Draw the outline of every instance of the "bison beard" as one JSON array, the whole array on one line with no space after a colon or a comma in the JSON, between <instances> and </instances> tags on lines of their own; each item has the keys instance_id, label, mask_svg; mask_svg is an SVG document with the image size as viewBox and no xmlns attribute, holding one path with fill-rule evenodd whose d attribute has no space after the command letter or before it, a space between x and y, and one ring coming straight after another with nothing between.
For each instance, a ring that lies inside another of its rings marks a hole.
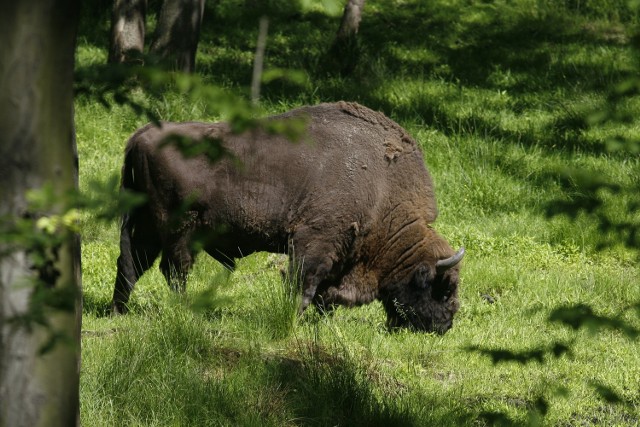
<instances>
[{"instance_id":1,"label":"bison beard","mask_svg":"<svg viewBox=\"0 0 640 427\"><path fill-rule=\"evenodd\" d=\"M147 125L136 132L128 141L122 173L122 189L146 194L147 202L124 215L112 308L114 313L124 313L135 283L162 252L160 267L172 289L182 290L199 248L232 269L235 259L257 251L289 253L291 271L298 274L302 295L301 312L311 303L325 307L337 305L356 306L378 299L386 309L389 327L411 327L419 330L443 333L450 328L459 304L457 298L458 278L463 249L456 253L430 226L438 216L432 180L424 165L422 152L403 128L385 116L355 103L338 102L297 109L265 120L306 120L307 130L304 142L294 143L259 128L235 135L226 123L163 123L161 127ZM168 140L199 140L219 141L226 157L211 163L205 154L186 156Z\"/></svg>"}]
</instances>

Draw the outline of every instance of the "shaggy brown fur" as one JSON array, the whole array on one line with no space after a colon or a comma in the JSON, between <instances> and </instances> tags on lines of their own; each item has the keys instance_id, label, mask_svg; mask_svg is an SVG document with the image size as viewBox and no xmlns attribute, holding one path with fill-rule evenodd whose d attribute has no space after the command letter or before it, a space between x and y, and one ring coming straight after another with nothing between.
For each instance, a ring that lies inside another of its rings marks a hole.
<instances>
[{"instance_id":1,"label":"shaggy brown fur","mask_svg":"<svg viewBox=\"0 0 640 427\"><path fill-rule=\"evenodd\" d=\"M121 235L121 249L113 300L113 311L123 312L134 284L162 252L161 269L173 287L182 289L197 252L192 243L197 240L206 252L232 269L235 258L259 251L290 253L292 269L298 268L302 284L302 311L312 302L327 307L337 304L353 306L379 299L384 303L390 326L411 326L423 330L443 332L449 328L457 308L458 265L436 268L437 263L454 255L454 251L430 226L438 217L432 180L424 165L423 156L415 141L399 125L380 113L354 103L339 102L297 109L267 120L283 120L305 117L308 121L306 142L294 144L282 137L257 130L238 135L231 133L226 123L163 123L161 129L148 125L134 134L127 144L122 187L148 195L147 203L124 216ZM218 138L232 155L212 164L204 155L187 158L165 141L173 135L195 139Z\"/></svg>"}]
</instances>

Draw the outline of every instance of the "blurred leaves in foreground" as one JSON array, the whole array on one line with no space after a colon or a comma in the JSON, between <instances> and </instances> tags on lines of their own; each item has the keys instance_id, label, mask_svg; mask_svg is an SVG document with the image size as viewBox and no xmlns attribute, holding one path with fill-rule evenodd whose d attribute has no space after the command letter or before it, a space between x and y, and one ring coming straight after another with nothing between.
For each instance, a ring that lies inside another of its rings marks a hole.
<instances>
[{"instance_id":1,"label":"blurred leaves in foreground","mask_svg":"<svg viewBox=\"0 0 640 427\"><path fill-rule=\"evenodd\" d=\"M146 117L157 126L161 126L161 119L153 108L154 101L159 101L167 91L174 91L186 95L188 100L204 102L205 114L217 117L223 117L229 124L233 133L240 133L259 128L271 134L281 134L293 142L302 139L306 131L305 119L265 120L260 117L264 114L261 109L244 98L217 86L206 82L198 75L166 71L158 68L127 64L104 64L77 69L75 87L76 95L83 95L91 97L108 109L114 104L128 106L137 115ZM278 79L288 80L295 84L306 84L305 74L296 70L273 69L265 71L261 80L268 82Z\"/></svg>"}]
</instances>

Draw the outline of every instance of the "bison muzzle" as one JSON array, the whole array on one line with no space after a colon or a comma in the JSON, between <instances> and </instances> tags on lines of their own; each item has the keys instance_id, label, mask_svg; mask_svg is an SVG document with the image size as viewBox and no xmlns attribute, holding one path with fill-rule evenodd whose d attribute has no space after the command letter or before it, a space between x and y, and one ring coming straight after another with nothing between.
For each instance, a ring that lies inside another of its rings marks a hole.
<instances>
[{"instance_id":1,"label":"bison muzzle","mask_svg":"<svg viewBox=\"0 0 640 427\"><path fill-rule=\"evenodd\" d=\"M146 195L146 202L123 215L117 271L112 306L113 313L123 313L135 283L162 252L160 267L171 288L183 289L197 253L201 250L232 269L235 259L257 251L289 253L290 267L299 279L302 294L301 311L312 303L322 307L361 305L379 299L385 308L389 326L445 333L452 325L453 317L459 306L457 294L461 261L465 249L455 252L431 226L437 215L433 181L424 164L423 154L416 143L402 127L382 114L354 103L339 102L299 108L264 121L306 120L306 133L303 142L294 143L261 127L235 134L227 123L162 123L160 127L149 125L138 130L127 142L121 188ZM204 154L188 156L167 141L173 138L217 140L228 155L213 163Z\"/></svg>"}]
</instances>

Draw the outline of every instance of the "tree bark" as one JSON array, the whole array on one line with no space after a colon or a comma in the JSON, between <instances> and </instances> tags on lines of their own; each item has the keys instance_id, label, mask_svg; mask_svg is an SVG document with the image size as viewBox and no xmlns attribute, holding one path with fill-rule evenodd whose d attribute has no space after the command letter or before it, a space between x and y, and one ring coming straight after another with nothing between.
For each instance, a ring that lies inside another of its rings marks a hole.
<instances>
[{"instance_id":1,"label":"tree bark","mask_svg":"<svg viewBox=\"0 0 640 427\"><path fill-rule=\"evenodd\" d=\"M189 73L195 71L195 60L204 8L205 0L164 0L160 12L154 40L151 46L151 52L159 56L164 63L172 69Z\"/></svg>"},{"instance_id":2,"label":"tree bark","mask_svg":"<svg viewBox=\"0 0 640 427\"><path fill-rule=\"evenodd\" d=\"M79 0L25 0L0 2L0 136L0 225L9 227L19 219L36 215L27 208L26 192L50 183L59 195L77 186L77 165L73 121L73 67ZM34 260L27 248L0 243L0 426L62 426L77 425L79 421L80 286L80 263L79 240L70 234L56 250L57 256L52 267L54 273L37 282L39 272L33 270ZM46 320L47 328L40 322L16 323L15 318L27 319L34 307L32 298L37 287L43 284L49 289L69 296L65 303L73 308L62 309L53 304L40 310ZM44 354L38 354L54 333L65 337ZM50 212L38 212L47 215L60 213L55 206Z\"/></svg>"},{"instance_id":3,"label":"tree bark","mask_svg":"<svg viewBox=\"0 0 640 427\"><path fill-rule=\"evenodd\" d=\"M111 32L110 47L108 61L110 63L122 63L139 61L144 49L145 27L147 0L114 0L113 5L111 23Z\"/></svg>"},{"instance_id":4,"label":"tree bark","mask_svg":"<svg viewBox=\"0 0 640 427\"><path fill-rule=\"evenodd\" d=\"M326 64L331 68L329 71L333 72L337 71L342 74L349 74L353 72L358 62L360 51L357 36L364 6L366 0L349 0L346 5L343 13L342 20L334 41L329 51L329 59Z\"/></svg>"},{"instance_id":5,"label":"tree bark","mask_svg":"<svg viewBox=\"0 0 640 427\"><path fill-rule=\"evenodd\" d=\"M344 10L342 19L336 38L336 42L343 42L355 37L358 32L364 6L365 0L349 0L346 5Z\"/></svg>"}]
</instances>

